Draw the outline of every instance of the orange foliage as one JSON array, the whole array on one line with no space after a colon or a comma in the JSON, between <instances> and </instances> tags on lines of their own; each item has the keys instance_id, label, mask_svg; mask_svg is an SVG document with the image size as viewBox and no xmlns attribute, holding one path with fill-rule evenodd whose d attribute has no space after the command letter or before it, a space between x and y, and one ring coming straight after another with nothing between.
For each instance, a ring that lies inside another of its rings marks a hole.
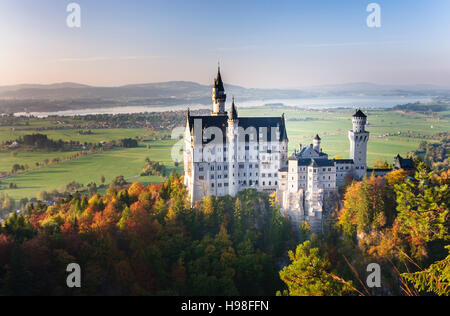
<instances>
[{"instance_id":1,"label":"orange foliage","mask_svg":"<svg viewBox=\"0 0 450 316\"><path fill-rule=\"evenodd\" d=\"M129 197L134 201L136 201L141 193L146 189L144 185L143 184L139 182L136 182L132 184L128 190Z\"/></svg>"},{"instance_id":2,"label":"orange foliage","mask_svg":"<svg viewBox=\"0 0 450 316\"><path fill-rule=\"evenodd\" d=\"M405 179L408 177L408 173L402 169L403 170L399 170L391 172L386 175L386 179L389 185L393 187L395 185L399 184L404 183Z\"/></svg>"}]
</instances>

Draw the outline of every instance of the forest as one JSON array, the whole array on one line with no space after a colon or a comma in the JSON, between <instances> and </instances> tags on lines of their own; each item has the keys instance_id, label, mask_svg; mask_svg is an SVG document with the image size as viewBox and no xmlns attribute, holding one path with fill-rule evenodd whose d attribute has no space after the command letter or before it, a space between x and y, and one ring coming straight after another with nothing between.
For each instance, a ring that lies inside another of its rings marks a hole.
<instances>
[{"instance_id":1,"label":"forest","mask_svg":"<svg viewBox=\"0 0 450 316\"><path fill-rule=\"evenodd\" d=\"M138 295L241 296L278 295L282 296L401 295L450 295L449 234L450 172L435 173L424 164L420 164L414 177L402 170L393 172L384 177L367 177L361 182L349 183L343 195L342 206L326 222L324 235L312 235L307 222L296 228L280 213L275 196L250 190L239 193L237 197L206 198L192 207L187 201L187 195L182 178L173 173L165 183L146 186L140 183L130 185L123 181L113 181L104 196L96 194L90 197L76 192L51 206L38 203L29 204L25 213L12 213L3 224L0 231L0 295ZM70 263L78 263L83 270L82 289L68 289L65 283L65 268ZM382 287L369 289L366 284L366 269L369 263L379 263L382 273Z\"/></svg>"},{"instance_id":2,"label":"forest","mask_svg":"<svg viewBox=\"0 0 450 316\"><path fill-rule=\"evenodd\" d=\"M278 271L287 250L295 245L292 225L282 217L269 196L252 191L243 192L235 198L208 198L192 209L188 203L182 178L172 175L165 184L145 186L137 182L127 188L112 186L104 196L96 195L89 199L83 195L75 194L50 207L38 204L30 205L25 214L14 213L5 221L0 233L0 295L272 295L281 287ZM71 290L66 287L66 266L74 261L84 269L82 289Z\"/></svg>"}]
</instances>

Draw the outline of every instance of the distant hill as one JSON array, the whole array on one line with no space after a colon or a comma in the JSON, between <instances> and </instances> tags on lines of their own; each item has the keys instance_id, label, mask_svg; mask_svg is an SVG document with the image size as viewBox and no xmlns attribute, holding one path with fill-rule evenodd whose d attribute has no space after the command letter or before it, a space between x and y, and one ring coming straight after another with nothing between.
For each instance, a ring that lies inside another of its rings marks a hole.
<instances>
[{"instance_id":1,"label":"distant hill","mask_svg":"<svg viewBox=\"0 0 450 316\"><path fill-rule=\"evenodd\" d=\"M307 88L303 88L304 91L321 96L378 96L435 96L442 95L446 96L450 95L450 87L446 87L428 84L408 85L383 85L364 82L357 83L351 83L332 85L327 85L315 86Z\"/></svg>"},{"instance_id":2,"label":"distant hill","mask_svg":"<svg viewBox=\"0 0 450 316\"><path fill-rule=\"evenodd\" d=\"M27 84L0 87L0 113L56 111L79 109L101 108L119 106L142 105L165 106L185 104L211 104L211 86L185 81L172 81L170 82L137 84L114 87L97 87L74 83L59 83L47 85ZM234 95L241 101L279 99L290 99L327 96L438 96L450 97L450 88L428 85L399 86L385 85L380 85L369 83L350 83L348 84L319 86L301 89L255 89L232 85L226 85L226 89L229 96Z\"/></svg>"},{"instance_id":3,"label":"distant hill","mask_svg":"<svg viewBox=\"0 0 450 316\"><path fill-rule=\"evenodd\" d=\"M192 82L177 81L171 82L155 83L128 85L117 87L96 87L71 83L66 83L47 85L20 85L16 86L0 87L0 99L85 99L89 98L112 99L147 98L153 99L168 98L188 99L210 98L211 92L211 87ZM269 98L302 97L306 95L300 90L262 89L249 89L239 86L227 85L227 93L239 95L240 98Z\"/></svg>"}]
</instances>

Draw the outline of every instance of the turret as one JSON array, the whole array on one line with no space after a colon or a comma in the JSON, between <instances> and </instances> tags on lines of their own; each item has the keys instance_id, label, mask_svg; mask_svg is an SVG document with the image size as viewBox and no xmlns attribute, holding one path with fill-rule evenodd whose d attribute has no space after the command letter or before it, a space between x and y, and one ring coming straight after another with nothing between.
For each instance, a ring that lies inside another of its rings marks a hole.
<instances>
[{"instance_id":1,"label":"turret","mask_svg":"<svg viewBox=\"0 0 450 316\"><path fill-rule=\"evenodd\" d=\"M353 131L356 132L365 132L365 126L367 123L367 116L360 110L358 110L353 116L352 122L353 124Z\"/></svg>"},{"instance_id":2,"label":"turret","mask_svg":"<svg viewBox=\"0 0 450 316\"><path fill-rule=\"evenodd\" d=\"M239 190L239 180L238 173L239 175L238 163L239 133L239 124L238 115L235 103L233 98L231 109L228 115L227 139L228 153L229 184L229 195L235 197Z\"/></svg>"},{"instance_id":3,"label":"turret","mask_svg":"<svg viewBox=\"0 0 450 316\"><path fill-rule=\"evenodd\" d=\"M316 152L320 153L321 151L321 139L318 134L317 136L316 134L316 136L313 141L313 147Z\"/></svg>"},{"instance_id":4,"label":"turret","mask_svg":"<svg viewBox=\"0 0 450 316\"><path fill-rule=\"evenodd\" d=\"M212 95L213 108L212 115L215 116L226 115L225 109L226 95L223 82L221 75L220 69L219 65L217 77L215 78L213 86Z\"/></svg>"},{"instance_id":5,"label":"turret","mask_svg":"<svg viewBox=\"0 0 450 316\"><path fill-rule=\"evenodd\" d=\"M354 176L357 180L361 180L367 172L367 147L370 135L370 133L365 130L365 128L367 121L367 116L359 109L353 116L352 123L353 121L353 129L349 131L350 149L350 157L354 162Z\"/></svg>"},{"instance_id":6,"label":"turret","mask_svg":"<svg viewBox=\"0 0 450 316\"><path fill-rule=\"evenodd\" d=\"M228 120L232 122L236 122L238 119L238 114L236 109L234 97L233 96L232 104L230 112L228 116Z\"/></svg>"}]
</instances>

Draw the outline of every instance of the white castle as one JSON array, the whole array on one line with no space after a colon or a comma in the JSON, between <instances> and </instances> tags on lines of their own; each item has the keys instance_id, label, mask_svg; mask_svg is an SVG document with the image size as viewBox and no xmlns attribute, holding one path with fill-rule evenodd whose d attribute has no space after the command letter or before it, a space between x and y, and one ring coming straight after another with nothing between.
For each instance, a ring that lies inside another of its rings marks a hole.
<instances>
[{"instance_id":1,"label":"white castle","mask_svg":"<svg viewBox=\"0 0 450 316\"><path fill-rule=\"evenodd\" d=\"M253 189L270 193L276 192L282 211L297 225L304 221L310 222L313 231L321 231L324 216L334 209L337 199L337 188L344 184L347 176L360 181L371 170L367 170L367 146L370 133L366 131L367 117L360 109L353 116L353 129L348 133L350 142L350 159L330 159L328 155L321 150L321 138L317 135L310 146L301 147L289 159L288 154L288 140L284 115L280 117L239 117L234 99L229 112L225 111L226 94L219 67L212 91L213 110L210 116L192 116L188 110L185 137L184 165L185 171L185 182L192 204L208 196L234 196L242 190Z\"/></svg>"}]
</instances>

